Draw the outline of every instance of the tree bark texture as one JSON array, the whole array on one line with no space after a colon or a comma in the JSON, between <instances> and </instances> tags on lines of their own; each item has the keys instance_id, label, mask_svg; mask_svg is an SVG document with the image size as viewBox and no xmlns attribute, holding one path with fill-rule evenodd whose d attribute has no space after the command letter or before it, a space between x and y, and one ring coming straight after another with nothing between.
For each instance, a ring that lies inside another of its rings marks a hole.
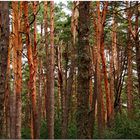
<instances>
[{"instance_id":1,"label":"tree bark texture","mask_svg":"<svg viewBox=\"0 0 140 140\"><path fill-rule=\"evenodd\" d=\"M78 27L79 31L78 38L78 60L78 75L77 80L78 84L77 91L77 129L77 138L85 138L83 139L91 138L90 135L88 123L89 119L89 91L90 73L90 56L89 37L89 33L90 17L89 12L90 6L90 2L81 2L83 1L79 2L79 16Z\"/></svg>"},{"instance_id":2,"label":"tree bark texture","mask_svg":"<svg viewBox=\"0 0 140 140\"><path fill-rule=\"evenodd\" d=\"M4 135L3 129L4 127L4 101L6 81L7 62L8 51L9 43L9 9L8 2L4 1L2 2L1 0L0 5L0 138L5 138L3 137Z\"/></svg>"},{"instance_id":3,"label":"tree bark texture","mask_svg":"<svg viewBox=\"0 0 140 140\"><path fill-rule=\"evenodd\" d=\"M52 0L50 3L50 63L48 73L49 71L48 83L48 87L46 87L50 89L48 91L50 92L47 92L48 96L47 94L48 100L48 106L49 106L47 114L48 116L48 138L50 139L54 139L54 3Z\"/></svg>"},{"instance_id":4,"label":"tree bark texture","mask_svg":"<svg viewBox=\"0 0 140 140\"><path fill-rule=\"evenodd\" d=\"M30 78L29 77L30 81L30 91L31 95L32 109L33 125L33 135L35 139L39 138L38 120L37 106L36 101L36 66L35 68L36 64L34 64L34 53L33 55L34 50L32 50L32 48L30 40L30 27L28 17L28 2L23 2L24 8L23 6L25 17L25 22L24 20L25 24L26 34L26 39L27 55L29 67L29 72L30 70L29 74Z\"/></svg>"},{"instance_id":5,"label":"tree bark texture","mask_svg":"<svg viewBox=\"0 0 140 140\"><path fill-rule=\"evenodd\" d=\"M128 31L127 44L128 42L127 47L127 56L128 64L127 79L127 105L128 117L131 118L132 118L133 114L133 94L132 96L133 91L133 87L132 74L132 48L133 50L131 43L132 45L131 37L130 22L128 25ZM130 10L127 10L127 15L129 23L130 21L132 16L131 15ZM128 8L128 3L127 6Z\"/></svg>"}]
</instances>

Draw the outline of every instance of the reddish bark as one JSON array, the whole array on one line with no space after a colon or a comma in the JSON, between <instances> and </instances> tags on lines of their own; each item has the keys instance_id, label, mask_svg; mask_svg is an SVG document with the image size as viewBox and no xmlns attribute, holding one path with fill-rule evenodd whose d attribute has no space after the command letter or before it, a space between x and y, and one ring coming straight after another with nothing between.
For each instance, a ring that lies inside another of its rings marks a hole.
<instances>
[{"instance_id":1,"label":"reddish bark","mask_svg":"<svg viewBox=\"0 0 140 140\"><path fill-rule=\"evenodd\" d=\"M30 73L29 71L30 77L30 92L32 96L31 100L32 104L33 122L33 134L34 138L39 138L38 120L37 108L36 103L36 64L34 64L33 51L31 46L30 37L30 31L29 26L30 28L28 17L28 2L23 2L24 7L25 21L24 20L25 24L26 34L26 38L27 54L29 67Z\"/></svg>"},{"instance_id":2,"label":"reddish bark","mask_svg":"<svg viewBox=\"0 0 140 140\"><path fill-rule=\"evenodd\" d=\"M128 66L127 77L128 75L127 82L127 103L128 117L131 118L132 118L133 114L133 94L132 96L133 91L133 87L132 74L132 47L131 43L132 44L131 40L131 36L130 36L131 34L130 23L132 16L130 10L127 10L127 15L129 23L128 28L128 36L127 40L128 40L127 48L127 52ZM127 3L127 9L128 7L128 1Z\"/></svg>"},{"instance_id":3,"label":"reddish bark","mask_svg":"<svg viewBox=\"0 0 140 140\"><path fill-rule=\"evenodd\" d=\"M103 114L104 116L103 101L102 89L101 80L102 80L101 77L101 67L100 69L101 59L100 53L101 45L101 41L102 37L101 39L102 35L101 37L102 33L101 35L102 31L101 33L102 29L101 21L100 8L100 2L97 2L97 39L96 37L97 41L96 39L97 47L97 54L96 65L97 69L96 67L97 71L96 69L97 79L97 86L96 84L97 88L96 87L97 95L97 107L98 123L98 129L99 137L101 138L103 136L104 122L104 118Z\"/></svg>"}]
</instances>

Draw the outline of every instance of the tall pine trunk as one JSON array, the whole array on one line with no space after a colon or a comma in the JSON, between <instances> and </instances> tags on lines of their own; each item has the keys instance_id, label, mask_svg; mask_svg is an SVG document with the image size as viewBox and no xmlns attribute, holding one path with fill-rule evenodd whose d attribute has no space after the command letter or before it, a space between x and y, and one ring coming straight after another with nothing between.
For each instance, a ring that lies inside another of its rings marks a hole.
<instances>
[{"instance_id":1,"label":"tall pine trunk","mask_svg":"<svg viewBox=\"0 0 140 140\"><path fill-rule=\"evenodd\" d=\"M20 9L18 9L18 2L12 2L13 14L14 18L12 19L14 19L13 24L13 32L15 36L14 37L15 56L14 56L16 60L15 61L15 70L16 68L15 72L16 72L14 76L15 76L15 87L16 103L16 108L15 112L16 110L15 123L15 138L21 138L21 99L22 83L22 70L21 72L22 68L22 37L20 33L19 34L21 21L22 11L22 1L20 4Z\"/></svg>"},{"instance_id":2,"label":"tall pine trunk","mask_svg":"<svg viewBox=\"0 0 140 140\"><path fill-rule=\"evenodd\" d=\"M59 47L58 45L57 52L57 59L58 73L58 86L57 101L57 109L58 113L57 111L58 115L58 119L60 116L60 110L61 102L60 98L62 94L63 90L63 83L62 68L62 47L61 43Z\"/></svg>"},{"instance_id":3,"label":"tall pine trunk","mask_svg":"<svg viewBox=\"0 0 140 140\"><path fill-rule=\"evenodd\" d=\"M127 77L128 75L127 80L127 103L128 117L131 118L132 118L133 114L133 97L132 93L133 89L132 74L132 47L131 42L132 44L131 39L131 35L130 37L131 33L130 28L130 22L128 25L127 45L127 52L128 66ZM132 16L131 15L130 10L127 10L127 15L129 23L130 21ZM128 8L128 4L127 2L127 6Z\"/></svg>"},{"instance_id":4,"label":"tall pine trunk","mask_svg":"<svg viewBox=\"0 0 140 140\"><path fill-rule=\"evenodd\" d=\"M5 120L6 118L5 124L6 122L5 129L5 134L7 139L10 138L10 59L11 47L12 49L11 44L11 39L9 43L9 44L7 60L7 65L6 80L6 84L5 99Z\"/></svg>"},{"instance_id":5,"label":"tall pine trunk","mask_svg":"<svg viewBox=\"0 0 140 140\"><path fill-rule=\"evenodd\" d=\"M47 105L49 106L48 109L47 116L48 114L48 127L47 125L48 131L48 138L50 139L54 139L54 3L52 0L50 3L50 63L48 72L49 72L48 80L47 93L48 101Z\"/></svg>"},{"instance_id":6,"label":"tall pine trunk","mask_svg":"<svg viewBox=\"0 0 140 140\"><path fill-rule=\"evenodd\" d=\"M36 99L36 65L37 65L35 60L34 58L36 54L34 54L32 53L36 50L32 50L32 48L30 38L30 27L28 17L28 2L23 2L24 8L23 6L25 17L25 22L24 20L25 25L26 35L26 39L27 55L29 67L30 85L29 83L30 87L31 100L32 104L32 109L33 125L33 138L35 139L39 138L38 120L37 108Z\"/></svg>"},{"instance_id":7,"label":"tall pine trunk","mask_svg":"<svg viewBox=\"0 0 140 140\"><path fill-rule=\"evenodd\" d=\"M6 81L7 62L8 53L9 41L9 11L8 2L4 1L5 2L0 2L0 62L1 60L0 65L0 138L4 138L4 134L3 130L4 126L4 101Z\"/></svg>"},{"instance_id":8,"label":"tall pine trunk","mask_svg":"<svg viewBox=\"0 0 140 140\"><path fill-rule=\"evenodd\" d=\"M104 52L105 51L104 42L104 30L106 15L107 14L108 2L105 2L105 4L103 8L101 21L100 25L101 23L101 31L100 36L101 34L101 41L100 39L101 43L100 45L101 54L102 64L103 68L101 69L103 69L104 79L105 92L106 96L106 101L107 117L107 125L110 126L111 120L111 101L110 97L109 84L107 75L107 71L106 60Z\"/></svg>"},{"instance_id":9,"label":"tall pine trunk","mask_svg":"<svg viewBox=\"0 0 140 140\"><path fill-rule=\"evenodd\" d=\"M88 114L89 112L89 91L90 73L90 55L89 38L89 34L90 16L89 12L90 6L90 2L87 1L85 2L80 1L79 4L79 16L78 27L79 31L78 36L78 49L77 47L78 55L78 75L77 80L78 84L77 91L77 129L77 138L85 139L90 138L91 138L89 128L88 122L89 120Z\"/></svg>"},{"instance_id":10,"label":"tall pine trunk","mask_svg":"<svg viewBox=\"0 0 140 140\"><path fill-rule=\"evenodd\" d=\"M113 105L114 103L114 98L113 98L115 94L115 83L114 85L115 81L116 74L115 72L117 65L117 53L118 55L117 50L117 34L116 32L117 28L117 24L115 18L115 14L113 14L113 18L112 29L112 44L110 52L110 57L111 55L110 60L110 74L109 72L110 78L110 91L111 107L112 109L111 110L112 118L114 115L114 109L113 111L114 105ZM117 70L117 74L119 77L119 71L120 73L119 66ZM119 59L119 56L118 57Z\"/></svg>"},{"instance_id":11,"label":"tall pine trunk","mask_svg":"<svg viewBox=\"0 0 140 140\"><path fill-rule=\"evenodd\" d=\"M96 87L97 85L96 89L97 95L97 113L98 119L97 117L98 123L98 130L99 136L101 139L103 135L104 125L104 114L103 103L103 99L102 99L103 97L101 81L102 81L101 74L101 67L100 69L101 60L100 51L101 47L100 49L101 45L101 32L102 28L101 23L100 6L100 2L97 2L97 36L96 40L97 46L97 52L96 67L97 82Z\"/></svg>"},{"instance_id":12,"label":"tall pine trunk","mask_svg":"<svg viewBox=\"0 0 140 140\"><path fill-rule=\"evenodd\" d=\"M140 14L138 0L136 3L136 12L135 17L136 15L135 20L135 39L133 40L135 40L136 54L136 59L137 67L138 81L138 86L139 98L140 96L140 45L139 41L140 43L139 38L139 20Z\"/></svg>"}]
</instances>

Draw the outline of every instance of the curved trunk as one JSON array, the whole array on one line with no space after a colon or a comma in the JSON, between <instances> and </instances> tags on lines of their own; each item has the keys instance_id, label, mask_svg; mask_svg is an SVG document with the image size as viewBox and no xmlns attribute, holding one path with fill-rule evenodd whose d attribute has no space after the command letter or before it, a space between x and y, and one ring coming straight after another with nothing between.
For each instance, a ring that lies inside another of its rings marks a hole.
<instances>
[{"instance_id":1,"label":"curved trunk","mask_svg":"<svg viewBox=\"0 0 140 140\"><path fill-rule=\"evenodd\" d=\"M24 8L25 17L25 21L26 37L26 41L27 51L27 55L29 67L30 85L31 100L32 104L32 109L33 125L33 135L34 137L32 138L36 139L34 138L39 138L38 120L37 108L36 99L36 67L35 69L36 64L34 64L34 56L30 40L30 31L29 26L30 28L28 17L28 2L23 2Z\"/></svg>"},{"instance_id":2,"label":"curved trunk","mask_svg":"<svg viewBox=\"0 0 140 140\"><path fill-rule=\"evenodd\" d=\"M102 82L101 73L101 67L100 69L101 59L100 53L101 45L101 35L102 27L101 22L100 7L100 2L97 2L97 39L96 37L97 41L96 39L97 47L97 52L96 67L97 82L96 87L97 85L96 89L97 95L97 108L98 124L98 130L99 136L101 139L103 135L104 125L104 108L102 88L101 80Z\"/></svg>"}]
</instances>

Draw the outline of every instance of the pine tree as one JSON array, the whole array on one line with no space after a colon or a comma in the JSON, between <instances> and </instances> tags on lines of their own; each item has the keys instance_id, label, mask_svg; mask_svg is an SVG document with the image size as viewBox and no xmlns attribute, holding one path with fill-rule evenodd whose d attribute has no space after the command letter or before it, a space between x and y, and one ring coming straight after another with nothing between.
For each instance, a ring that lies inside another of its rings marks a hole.
<instances>
[{"instance_id":1,"label":"pine tree","mask_svg":"<svg viewBox=\"0 0 140 140\"><path fill-rule=\"evenodd\" d=\"M90 6L90 2L86 2L79 2L79 14L78 29L79 33L78 34L78 49L77 47L78 55L78 75L77 80L78 84L77 91L77 113L77 138L90 138L88 122L89 101L89 87L90 77L89 73L90 63L90 57L89 37L89 33L90 17L89 12Z\"/></svg>"},{"instance_id":2,"label":"pine tree","mask_svg":"<svg viewBox=\"0 0 140 140\"><path fill-rule=\"evenodd\" d=\"M1 0L0 5L0 138L4 138L4 130L3 132L4 124L4 103L5 89L6 79L7 63L8 52L9 42L9 9L8 2L2 2Z\"/></svg>"}]
</instances>

